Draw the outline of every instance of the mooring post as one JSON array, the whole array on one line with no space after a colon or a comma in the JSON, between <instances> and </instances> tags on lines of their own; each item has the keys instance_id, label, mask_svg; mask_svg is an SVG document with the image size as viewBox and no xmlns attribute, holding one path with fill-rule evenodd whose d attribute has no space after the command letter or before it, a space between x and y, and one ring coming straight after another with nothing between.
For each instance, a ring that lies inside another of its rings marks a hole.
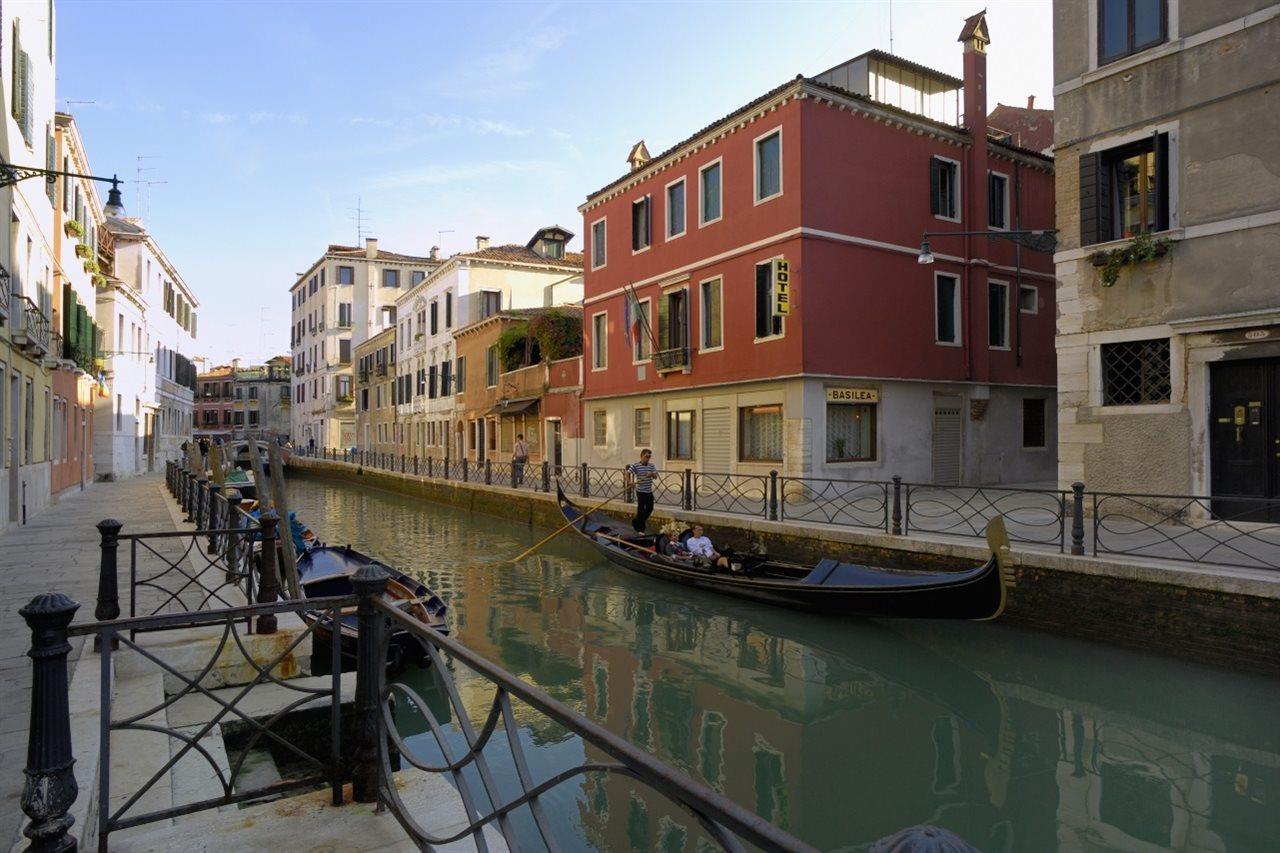
<instances>
[{"instance_id":1,"label":"mooring post","mask_svg":"<svg viewBox=\"0 0 1280 853\"><path fill-rule=\"evenodd\" d=\"M208 498L209 502L209 510L207 516L207 530L212 531L207 534L207 545L206 550L207 554L217 554L217 536L213 531L222 527L221 514L222 502L218 499L222 493L223 486L217 482L209 484Z\"/></svg>"},{"instance_id":2,"label":"mooring post","mask_svg":"<svg viewBox=\"0 0 1280 853\"><path fill-rule=\"evenodd\" d=\"M235 576L238 572L239 537L240 517L239 506L242 501L242 496L238 490L232 489L227 495L228 511L228 517L226 526L231 532L225 535L224 541L226 545L225 561L226 565L226 582L234 583Z\"/></svg>"},{"instance_id":3,"label":"mooring post","mask_svg":"<svg viewBox=\"0 0 1280 853\"><path fill-rule=\"evenodd\" d=\"M69 711L67 658L71 649L67 630L79 605L62 593L45 593L35 597L19 611L31 631L32 641L28 655L32 660L32 685L25 781L20 802L22 810L31 821L23 833L32 841L28 851L76 852L77 840L68 833L75 820L67 813L79 794L74 774Z\"/></svg>"},{"instance_id":4,"label":"mooring post","mask_svg":"<svg viewBox=\"0 0 1280 853\"><path fill-rule=\"evenodd\" d=\"M542 491L545 493L549 493L550 481L550 465L549 460L543 460L541 464L542 474Z\"/></svg>"},{"instance_id":5,"label":"mooring post","mask_svg":"<svg viewBox=\"0 0 1280 853\"><path fill-rule=\"evenodd\" d=\"M280 582L277 558L276 542L280 517L272 508L260 515L259 521L262 538L262 544L259 561L259 580L257 598L257 603L263 604L275 603L280 597ZM263 614L258 617L256 630L257 634L274 634L277 629L277 616L273 614Z\"/></svg>"},{"instance_id":6,"label":"mooring post","mask_svg":"<svg viewBox=\"0 0 1280 853\"><path fill-rule=\"evenodd\" d=\"M683 495L682 506L684 510L688 511L692 510L694 505L693 484L693 473L691 468L685 468L683 474L683 482L682 489Z\"/></svg>"},{"instance_id":7,"label":"mooring post","mask_svg":"<svg viewBox=\"0 0 1280 853\"><path fill-rule=\"evenodd\" d=\"M491 485L492 483L491 459L487 457L484 461L484 479L485 485Z\"/></svg>"},{"instance_id":8,"label":"mooring post","mask_svg":"<svg viewBox=\"0 0 1280 853\"><path fill-rule=\"evenodd\" d=\"M416 453L413 457L413 473L416 477L419 475L419 457Z\"/></svg>"},{"instance_id":9,"label":"mooring post","mask_svg":"<svg viewBox=\"0 0 1280 853\"><path fill-rule=\"evenodd\" d=\"M1071 546L1070 551L1071 555L1079 556L1084 554L1084 483L1075 481L1072 485L1073 498L1071 538Z\"/></svg>"},{"instance_id":10,"label":"mooring post","mask_svg":"<svg viewBox=\"0 0 1280 853\"><path fill-rule=\"evenodd\" d=\"M377 802L378 786L382 721L379 705L385 666L382 635L386 618L376 609L374 601L385 594L389 576L379 564L371 563L360 568L352 577L352 585L359 598L357 611L358 633L355 709L356 739L352 774L353 784L353 799L357 802Z\"/></svg>"},{"instance_id":11,"label":"mooring post","mask_svg":"<svg viewBox=\"0 0 1280 853\"><path fill-rule=\"evenodd\" d=\"M100 534L100 567L96 609L94 615L96 620L103 621L118 619L120 612L118 586L118 537L123 525L120 521L109 518L98 523L97 528ZM101 636L95 633L94 650L100 652ZM113 648L118 648L118 641L113 640Z\"/></svg>"},{"instance_id":12,"label":"mooring post","mask_svg":"<svg viewBox=\"0 0 1280 853\"><path fill-rule=\"evenodd\" d=\"M775 469L770 471L769 499L768 500L768 520L778 521L779 516L778 485L778 471Z\"/></svg>"},{"instance_id":13,"label":"mooring post","mask_svg":"<svg viewBox=\"0 0 1280 853\"><path fill-rule=\"evenodd\" d=\"M433 458L430 454L426 458L426 476L429 478L433 476Z\"/></svg>"},{"instance_id":14,"label":"mooring post","mask_svg":"<svg viewBox=\"0 0 1280 853\"><path fill-rule=\"evenodd\" d=\"M207 474L203 473L198 474L197 485L197 492L196 511L195 516L197 529L209 529L207 514L209 506L208 500L209 492L209 483Z\"/></svg>"},{"instance_id":15,"label":"mooring post","mask_svg":"<svg viewBox=\"0 0 1280 853\"><path fill-rule=\"evenodd\" d=\"M891 531L893 535L902 535L902 518L901 487L902 479L900 475L894 475L892 478L893 487L892 506L892 527Z\"/></svg>"}]
</instances>

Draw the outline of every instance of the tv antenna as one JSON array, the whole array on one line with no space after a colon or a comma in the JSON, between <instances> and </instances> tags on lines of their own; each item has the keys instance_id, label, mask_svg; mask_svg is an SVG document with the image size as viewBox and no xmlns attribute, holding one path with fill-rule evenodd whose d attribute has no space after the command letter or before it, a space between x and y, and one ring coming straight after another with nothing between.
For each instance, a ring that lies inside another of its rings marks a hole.
<instances>
[{"instance_id":1,"label":"tv antenna","mask_svg":"<svg viewBox=\"0 0 1280 853\"><path fill-rule=\"evenodd\" d=\"M370 229L368 227L369 221L367 218L365 209L362 206L362 197L358 196L356 206L353 210L353 216L349 217L356 223L356 245L358 246L362 244Z\"/></svg>"},{"instance_id":2,"label":"tv antenna","mask_svg":"<svg viewBox=\"0 0 1280 853\"><path fill-rule=\"evenodd\" d=\"M64 113L71 114L71 105L92 105L97 103L93 100L82 100L64 99L62 102L64 106Z\"/></svg>"},{"instance_id":3,"label":"tv antenna","mask_svg":"<svg viewBox=\"0 0 1280 853\"><path fill-rule=\"evenodd\" d=\"M889 53L894 54L894 33L893 10L893 0L888 0L889 6Z\"/></svg>"},{"instance_id":4,"label":"tv antenna","mask_svg":"<svg viewBox=\"0 0 1280 853\"><path fill-rule=\"evenodd\" d=\"M444 234L450 234L455 233L455 229L446 229L437 231L437 237L436 246L440 248L445 257L448 257L448 253L444 252L442 239Z\"/></svg>"},{"instance_id":5,"label":"tv antenna","mask_svg":"<svg viewBox=\"0 0 1280 853\"><path fill-rule=\"evenodd\" d=\"M144 161L149 160L160 159L160 155L136 155L136 177L133 182L138 189L139 205L141 217L144 221L148 219L151 200L151 187L158 185L166 185L169 181L163 180L155 180L144 178L144 174L156 171L156 167L144 165Z\"/></svg>"}]
</instances>

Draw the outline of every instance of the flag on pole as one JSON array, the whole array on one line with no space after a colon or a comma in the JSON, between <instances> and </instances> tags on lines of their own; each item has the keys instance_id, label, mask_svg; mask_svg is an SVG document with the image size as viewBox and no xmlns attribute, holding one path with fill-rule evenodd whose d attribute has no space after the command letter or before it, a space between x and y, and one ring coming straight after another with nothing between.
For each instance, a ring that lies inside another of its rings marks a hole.
<instances>
[{"instance_id":1,"label":"flag on pole","mask_svg":"<svg viewBox=\"0 0 1280 853\"><path fill-rule=\"evenodd\" d=\"M625 288L624 320L626 340L630 346L634 346L633 335L633 328L639 320L641 312L638 303L638 299L632 287L628 284Z\"/></svg>"}]
</instances>

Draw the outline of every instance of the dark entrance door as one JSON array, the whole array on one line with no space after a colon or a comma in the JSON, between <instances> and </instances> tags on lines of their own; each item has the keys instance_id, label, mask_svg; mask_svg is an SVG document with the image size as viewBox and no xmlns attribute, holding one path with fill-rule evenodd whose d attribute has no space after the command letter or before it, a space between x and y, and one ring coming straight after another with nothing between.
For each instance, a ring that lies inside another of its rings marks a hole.
<instances>
[{"instance_id":1,"label":"dark entrance door","mask_svg":"<svg viewBox=\"0 0 1280 853\"><path fill-rule=\"evenodd\" d=\"M1277 403L1280 399L1280 358L1212 364L1210 376L1211 493L1214 497L1213 514L1224 519L1263 522L1280 522L1280 501L1267 501L1280 497L1280 419L1277 415Z\"/></svg>"}]
</instances>

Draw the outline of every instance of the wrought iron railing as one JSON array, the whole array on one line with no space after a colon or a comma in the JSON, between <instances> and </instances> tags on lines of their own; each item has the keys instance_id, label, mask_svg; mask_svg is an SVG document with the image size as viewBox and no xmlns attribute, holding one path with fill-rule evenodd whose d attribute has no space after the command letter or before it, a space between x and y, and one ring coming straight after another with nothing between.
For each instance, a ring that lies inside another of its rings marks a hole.
<instances>
[{"instance_id":1,"label":"wrought iron railing","mask_svg":"<svg viewBox=\"0 0 1280 853\"><path fill-rule=\"evenodd\" d=\"M1086 491L1081 483L1069 490L986 486L948 486L892 480L861 480L710 472L659 469L653 480L656 505L807 524L816 523L903 535L935 534L973 539L983 537L990 517L1003 515L1012 541L1077 555L1107 555L1280 569L1280 500L1225 496L1176 496ZM521 488L552 490L557 480L572 495L602 500L611 496L629 503L636 496L623 468L591 465L553 466L546 462L526 465ZM407 468L420 476L510 488L512 481L510 463L492 462L487 480L485 463L423 458ZM316 454L339 460L371 459L374 467L386 467L386 456L322 451Z\"/></svg>"},{"instance_id":2,"label":"wrought iron railing","mask_svg":"<svg viewBox=\"0 0 1280 853\"><path fill-rule=\"evenodd\" d=\"M12 279L8 271L2 266L0 266L0 316L6 319L10 317L11 304L13 292L12 289Z\"/></svg>"},{"instance_id":3,"label":"wrought iron railing","mask_svg":"<svg viewBox=\"0 0 1280 853\"><path fill-rule=\"evenodd\" d=\"M678 347L656 351L653 355L654 367L656 371L666 371L682 369L688 366L690 362L690 351L688 347Z\"/></svg>"},{"instance_id":4,"label":"wrought iron railing","mask_svg":"<svg viewBox=\"0 0 1280 853\"><path fill-rule=\"evenodd\" d=\"M22 295L12 293L10 301L11 306L10 315L14 327L13 332L15 336L22 335L25 339L25 346L49 353L51 328L49 319L34 302Z\"/></svg>"},{"instance_id":5,"label":"wrought iron railing","mask_svg":"<svg viewBox=\"0 0 1280 853\"><path fill-rule=\"evenodd\" d=\"M765 851L809 851L812 847L597 724L509 672L400 611L377 594L387 581L370 574L356 584L362 585L361 634L374 637L360 662L374 671L374 688L366 695L357 687L357 714L361 703L376 700L378 729L364 737L377 743L381 759L376 785L378 797L396 817L413 842L424 849L468 839L480 850L488 849L485 833L499 832L512 850L537 842L548 850L561 849L556 827L565 825L564 817L549 815L546 800L555 800L552 790L589 776L621 776L693 814L713 846L726 850L742 850L744 843ZM445 776L457 791L467 824L450 835L436 835L421 825L403 799L391 764L398 757L419 771ZM432 708L414 688L403 681L389 681L381 661L386 659L387 623L420 643L464 742L459 750ZM520 734L520 722L535 716L555 723L605 756L604 760L588 760L540 779L534 777ZM454 669L465 669L469 678L480 677L494 693L479 729L471 724L473 708L468 708L455 683ZM426 723L434 755L425 755L401 735L395 716L419 715ZM500 754L512 758L518 793L511 795L512 784L500 785L489 759ZM521 830L513 818L524 813L531 817L537 838Z\"/></svg>"}]
</instances>

